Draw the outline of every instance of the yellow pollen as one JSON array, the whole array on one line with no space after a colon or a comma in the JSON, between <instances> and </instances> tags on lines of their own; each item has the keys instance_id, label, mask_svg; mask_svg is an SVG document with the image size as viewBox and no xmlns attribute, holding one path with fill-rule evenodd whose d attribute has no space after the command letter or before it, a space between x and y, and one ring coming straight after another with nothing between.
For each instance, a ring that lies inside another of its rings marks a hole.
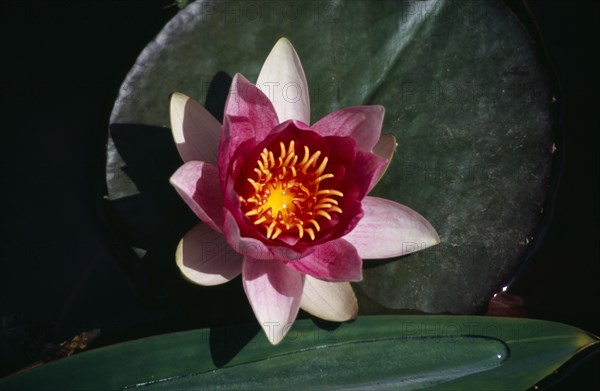
<instances>
[{"instance_id":1,"label":"yellow pollen","mask_svg":"<svg viewBox=\"0 0 600 391\"><path fill-rule=\"evenodd\" d=\"M252 177L247 177L247 182L251 185L244 196L240 197L243 213L249 221L263 231L266 237L273 240L283 235L294 235L301 239L307 234L314 241L320 231L330 223L326 223L333 219L333 215L342 213L339 199L343 197L343 193L335 189L322 188L324 182L335 177L334 174L326 172L329 161L327 156L321 158L322 151L318 150L311 154L309 146L303 146L303 156L301 160L295 151L296 145L293 140L287 144L280 142L274 152L267 148L263 149L252 172Z\"/></svg>"}]
</instances>

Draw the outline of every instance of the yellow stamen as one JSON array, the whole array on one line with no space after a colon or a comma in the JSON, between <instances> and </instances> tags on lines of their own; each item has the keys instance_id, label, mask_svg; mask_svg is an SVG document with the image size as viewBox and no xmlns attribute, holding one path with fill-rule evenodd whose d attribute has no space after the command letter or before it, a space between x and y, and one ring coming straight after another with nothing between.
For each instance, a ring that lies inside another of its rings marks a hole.
<instances>
[{"instance_id":1,"label":"yellow stamen","mask_svg":"<svg viewBox=\"0 0 600 391\"><path fill-rule=\"evenodd\" d=\"M322 210L318 210L316 213L317 215L325 217L327 220L331 220L332 219L331 215L329 215L326 211Z\"/></svg>"},{"instance_id":2,"label":"yellow stamen","mask_svg":"<svg viewBox=\"0 0 600 391\"><path fill-rule=\"evenodd\" d=\"M266 216L263 216L258 219L259 220L254 221L254 225L259 225L266 221L267 220Z\"/></svg>"},{"instance_id":3,"label":"yellow stamen","mask_svg":"<svg viewBox=\"0 0 600 391\"><path fill-rule=\"evenodd\" d=\"M277 227L275 230L275 232L271 238L271 239L275 239L283 232L281 228Z\"/></svg>"},{"instance_id":4,"label":"yellow stamen","mask_svg":"<svg viewBox=\"0 0 600 391\"><path fill-rule=\"evenodd\" d=\"M317 231L318 233L320 230L320 226L316 220L314 219L312 219L307 222L308 223L309 223L313 225Z\"/></svg>"},{"instance_id":5,"label":"yellow stamen","mask_svg":"<svg viewBox=\"0 0 600 391\"><path fill-rule=\"evenodd\" d=\"M300 239L302 238L304 233L303 226L301 224L297 224L295 225L298 229L298 234Z\"/></svg>"},{"instance_id":6,"label":"yellow stamen","mask_svg":"<svg viewBox=\"0 0 600 391\"><path fill-rule=\"evenodd\" d=\"M320 203L330 203L334 205L338 205L338 201L332 198L322 198L321 200L320 198Z\"/></svg>"},{"instance_id":7,"label":"yellow stamen","mask_svg":"<svg viewBox=\"0 0 600 391\"><path fill-rule=\"evenodd\" d=\"M341 214L342 213L342 209L336 206L331 206L333 207L329 208L328 212L333 212Z\"/></svg>"},{"instance_id":8,"label":"yellow stamen","mask_svg":"<svg viewBox=\"0 0 600 391\"><path fill-rule=\"evenodd\" d=\"M283 235L295 235L302 240L306 234L314 241L321 230L322 221L333 219L331 213L342 213L339 199L343 197L343 193L335 189L321 189L324 180L334 178L334 174L327 172L328 156L321 158L322 151L318 150L311 154L310 148L304 144L302 160L295 152L296 145L294 140L287 143L279 142L276 148L277 157L268 147L263 149L252 172L253 176L246 179L250 185L246 194L240 197L242 207L245 217L262 231L267 239L274 240Z\"/></svg>"},{"instance_id":9,"label":"yellow stamen","mask_svg":"<svg viewBox=\"0 0 600 391\"><path fill-rule=\"evenodd\" d=\"M253 186L256 192L259 192L261 188L259 184L255 181L250 178L248 178L249 183Z\"/></svg>"},{"instance_id":10,"label":"yellow stamen","mask_svg":"<svg viewBox=\"0 0 600 391\"><path fill-rule=\"evenodd\" d=\"M310 154L309 150L307 146L304 146L304 156L303 160L298 164L301 166L303 166L309 158Z\"/></svg>"},{"instance_id":11,"label":"yellow stamen","mask_svg":"<svg viewBox=\"0 0 600 391\"><path fill-rule=\"evenodd\" d=\"M270 168L274 167L275 165L275 161L274 156L272 151L269 151L269 156Z\"/></svg>"},{"instance_id":12,"label":"yellow stamen","mask_svg":"<svg viewBox=\"0 0 600 391\"><path fill-rule=\"evenodd\" d=\"M274 220L273 220L267 229L267 235L266 233L267 238L271 238L273 230L276 227L274 226L278 223Z\"/></svg>"},{"instance_id":13,"label":"yellow stamen","mask_svg":"<svg viewBox=\"0 0 600 391\"><path fill-rule=\"evenodd\" d=\"M330 174L325 174L320 176L313 181L315 183L322 182L320 181L327 179L335 177L333 176L335 175L328 173Z\"/></svg>"},{"instance_id":14,"label":"yellow stamen","mask_svg":"<svg viewBox=\"0 0 600 391\"><path fill-rule=\"evenodd\" d=\"M328 157L325 157L322 161L320 166L319 167L315 172L316 177L317 176L320 176L323 172L328 162Z\"/></svg>"}]
</instances>

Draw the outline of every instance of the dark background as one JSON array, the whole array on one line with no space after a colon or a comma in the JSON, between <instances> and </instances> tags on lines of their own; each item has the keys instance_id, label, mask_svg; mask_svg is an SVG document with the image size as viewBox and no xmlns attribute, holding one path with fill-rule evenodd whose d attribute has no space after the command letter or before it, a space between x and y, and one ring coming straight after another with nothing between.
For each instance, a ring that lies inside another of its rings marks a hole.
<instances>
[{"instance_id":1,"label":"dark background","mask_svg":"<svg viewBox=\"0 0 600 391\"><path fill-rule=\"evenodd\" d=\"M178 10L172 1L88 1L84 0L16 1L0 1L0 38L1 156L0 307L0 377L48 356L56 344L83 331L99 328L103 331L94 346L177 329L203 323L196 320L169 319L169 310L140 296L138 284L116 254L113 235L103 205L105 150L109 115L119 87L140 52ZM522 297L530 317L560 321L600 335L598 236L598 123L597 44L598 6L590 2L569 2L535 0L527 3L537 24L559 83L558 146L565 154L553 217L542 244L508 291ZM560 371L568 376L557 384L547 381L552 389L580 389L600 381L600 354L594 354ZM520 2L509 2L519 15L527 12ZM247 309L233 319L242 319L249 314Z\"/></svg>"}]
</instances>

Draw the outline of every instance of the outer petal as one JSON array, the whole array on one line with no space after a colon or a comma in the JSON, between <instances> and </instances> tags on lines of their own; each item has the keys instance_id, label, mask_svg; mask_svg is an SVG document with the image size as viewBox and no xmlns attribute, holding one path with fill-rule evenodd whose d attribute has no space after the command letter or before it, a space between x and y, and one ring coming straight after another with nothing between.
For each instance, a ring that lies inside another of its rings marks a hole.
<instances>
[{"instance_id":1,"label":"outer petal","mask_svg":"<svg viewBox=\"0 0 600 391\"><path fill-rule=\"evenodd\" d=\"M290 41L285 38L281 38L274 46L264 63L257 80L257 84L261 89L269 98L273 104L279 118L279 122L283 122L290 119L301 121L306 124L310 124L310 103L308 87L305 75L299 58L295 50Z\"/></svg>"},{"instance_id":2,"label":"outer petal","mask_svg":"<svg viewBox=\"0 0 600 391\"><path fill-rule=\"evenodd\" d=\"M278 261L258 260L245 257L243 267L243 285L256 317L271 343L275 345L281 341L293 323L298 313L303 287L304 279L303 275L287 267Z\"/></svg>"},{"instance_id":3,"label":"outer petal","mask_svg":"<svg viewBox=\"0 0 600 391\"><path fill-rule=\"evenodd\" d=\"M171 95L170 102L170 115L172 132L178 151L184 162L195 160L206 162L217 165L219 140L221 135L221 124L201 105L191 98L183 94L175 92Z\"/></svg>"},{"instance_id":4,"label":"outer petal","mask_svg":"<svg viewBox=\"0 0 600 391\"><path fill-rule=\"evenodd\" d=\"M337 239L318 246L315 251L304 257L297 260L288 262L288 266L298 271L326 281L360 281L362 278L362 260L355 247L343 239Z\"/></svg>"},{"instance_id":5,"label":"outer petal","mask_svg":"<svg viewBox=\"0 0 600 391\"><path fill-rule=\"evenodd\" d=\"M372 106L358 106L345 108L327 115L312 126L315 131L323 136L350 136L355 140L359 149L370 153L380 137L381 129L385 111L383 106L377 105Z\"/></svg>"},{"instance_id":6,"label":"outer petal","mask_svg":"<svg viewBox=\"0 0 600 391\"><path fill-rule=\"evenodd\" d=\"M369 259L388 258L407 254L427 248L440 242L438 234L428 221L418 213L407 207L389 200L375 197L366 197L363 202L364 217L360 220L355 229L343 238L354 245L362 258Z\"/></svg>"},{"instance_id":7,"label":"outer petal","mask_svg":"<svg viewBox=\"0 0 600 391\"><path fill-rule=\"evenodd\" d=\"M376 181L372 183L372 186L369 191L379 182L386 172L390 165L397 146L397 142L395 136L391 134L382 134L378 142L373 148L373 152L377 155L387 159L387 162Z\"/></svg>"},{"instance_id":8,"label":"outer petal","mask_svg":"<svg viewBox=\"0 0 600 391\"><path fill-rule=\"evenodd\" d=\"M176 253L176 261L178 266L185 277L196 284L208 286L221 284L229 281L239 275L242 271L242 255L234 252L228 244L224 241L223 235L211 229L204 224L200 223L186 233L179 243Z\"/></svg>"},{"instance_id":9,"label":"outer petal","mask_svg":"<svg viewBox=\"0 0 600 391\"><path fill-rule=\"evenodd\" d=\"M217 168L213 165L204 162L190 161L181 166L170 178L170 182L190 208L194 211L197 216L215 230L221 232L222 222L223 197L219 183L218 172Z\"/></svg>"},{"instance_id":10,"label":"outer petal","mask_svg":"<svg viewBox=\"0 0 600 391\"><path fill-rule=\"evenodd\" d=\"M358 311L358 305L356 297L350 283L346 282L328 282L319 280L307 275L305 279L300 308L309 313L324 320L339 322L347 321L356 318Z\"/></svg>"}]
</instances>

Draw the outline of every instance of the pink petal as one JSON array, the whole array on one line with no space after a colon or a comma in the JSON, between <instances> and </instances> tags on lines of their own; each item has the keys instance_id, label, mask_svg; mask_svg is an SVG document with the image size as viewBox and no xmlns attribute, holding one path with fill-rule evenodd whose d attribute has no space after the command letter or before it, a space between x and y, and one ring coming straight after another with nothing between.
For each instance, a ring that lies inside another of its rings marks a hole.
<instances>
[{"instance_id":1,"label":"pink petal","mask_svg":"<svg viewBox=\"0 0 600 391\"><path fill-rule=\"evenodd\" d=\"M204 224L200 223L187 232L178 245L176 253L176 261L179 268L186 278L195 283L200 285L209 286L222 284L229 281L239 275L242 270L242 255L233 251L224 239L223 235L215 231Z\"/></svg>"},{"instance_id":2,"label":"pink petal","mask_svg":"<svg viewBox=\"0 0 600 391\"><path fill-rule=\"evenodd\" d=\"M376 181L372 183L372 186L369 191L375 186L384 175L388 168L391 162L397 146L396 138L391 134L382 134L378 142L373 148L373 153L388 160L385 166L381 171Z\"/></svg>"},{"instance_id":3,"label":"pink petal","mask_svg":"<svg viewBox=\"0 0 600 391\"><path fill-rule=\"evenodd\" d=\"M246 237L242 237L237 223L231 212L227 210L224 214L224 218L223 231L225 238L231 247L237 252L253 259L272 260L275 258L266 245L258 239Z\"/></svg>"},{"instance_id":4,"label":"pink petal","mask_svg":"<svg viewBox=\"0 0 600 391\"><path fill-rule=\"evenodd\" d=\"M270 342L274 345L278 344L289 330L298 313L304 280L303 275L287 267L278 261L270 260L257 260L245 257L243 264L243 284L246 294L258 321L265 332Z\"/></svg>"},{"instance_id":5,"label":"pink petal","mask_svg":"<svg viewBox=\"0 0 600 391\"><path fill-rule=\"evenodd\" d=\"M353 166L353 171L347 175L352 175L353 181L358 187L360 191L360 197L365 196L376 184L387 166L388 161L381 157L375 154L361 151L357 151L356 157Z\"/></svg>"},{"instance_id":6,"label":"pink petal","mask_svg":"<svg viewBox=\"0 0 600 391\"><path fill-rule=\"evenodd\" d=\"M170 182L182 198L198 217L216 231L221 232L222 220L223 196L220 187L217 168L213 165L208 163L195 161L190 161L181 166L170 178Z\"/></svg>"},{"instance_id":7,"label":"pink petal","mask_svg":"<svg viewBox=\"0 0 600 391\"><path fill-rule=\"evenodd\" d=\"M345 108L327 115L312 126L312 129L323 136L350 136L355 140L359 149L370 153L380 137L381 130L384 114L384 106L374 105L372 106L358 106Z\"/></svg>"},{"instance_id":8,"label":"pink petal","mask_svg":"<svg viewBox=\"0 0 600 391\"><path fill-rule=\"evenodd\" d=\"M408 207L386 199L368 196L363 200L362 205L364 212L364 216L353 230L343 238L354 245L363 259L372 259L396 257L424 249L439 243L440 239L436 231L426 219Z\"/></svg>"},{"instance_id":9,"label":"pink petal","mask_svg":"<svg viewBox=\"0 0 600 391\"><path fill-rule=\"evenodd\" d=\"M300 308L312 315L328 321L341 322L347 321L356 318L358 311L358 305L356 297L350 283L346 282L326 282L306 275L305 279Z\"/></svg>"},{"instance_id":10,"label":"pink petal","mask_svg":"<svg viewBox=\"0 0 600 391\"><path fill-rule=\"evenodd\" d=\"M269 246L269 250L273 255L275 259L282 261L293 261L298 259L302 257L302 254L296 251L291 248L283 246Z\"/></svg>"},{"instance_id":11,"label":"pink petal","mask_svg":"<svg viewBox=\"0 0 600 391\"><path fill-rule=\"evenodd\" d=\"M218 149L221 132L221 124L201 105L191 98L183 94L175 92L171 95L170 102L170 113L172 132L179 153L184 162L195 160L207 162L216 165L218 157Z\"/></svg>"},{"instance_id":12,"label":"pink petal","mask_svg":"<svg viewBox=\"0 0 600 391\"><path fill-rule=\"evenodd\" d=\"M234 77L225 106L223 126L223 132L219 147L219 167L221 171L221 177L224 182L229 166L229 161L241 144L247 141L251 141L256 144L263 140L279 122L274 107L266 95L258 88L238 73Z\"/></svg>"},{"instance_id":13,"label":"pink petal","mask_svg":"<svg viewBox=\"0 0 600 391\"><path fill-rule=\"evenodd\" d=\"M362 260L355 247L343 239L337 239L318 246L315 251L300 259L285 263L290 267L298 271L326 281L360 281L362 278Z\"/></svg>"},{"instance_id":14,"label":"pink petal","mask_svg":"<svg viewBox=\"0 0 600 391\"><path fill-rule=\"evenodd\" d=\"M277 113L280 123L291 119L304 122L306 124L310 124L310 104L309 93L306 78L299 58L292 44L285 38L281 38L274 46L264 63L261 70L256 83L269 98L273 104Z\"/></svg>"}]
</instances>

